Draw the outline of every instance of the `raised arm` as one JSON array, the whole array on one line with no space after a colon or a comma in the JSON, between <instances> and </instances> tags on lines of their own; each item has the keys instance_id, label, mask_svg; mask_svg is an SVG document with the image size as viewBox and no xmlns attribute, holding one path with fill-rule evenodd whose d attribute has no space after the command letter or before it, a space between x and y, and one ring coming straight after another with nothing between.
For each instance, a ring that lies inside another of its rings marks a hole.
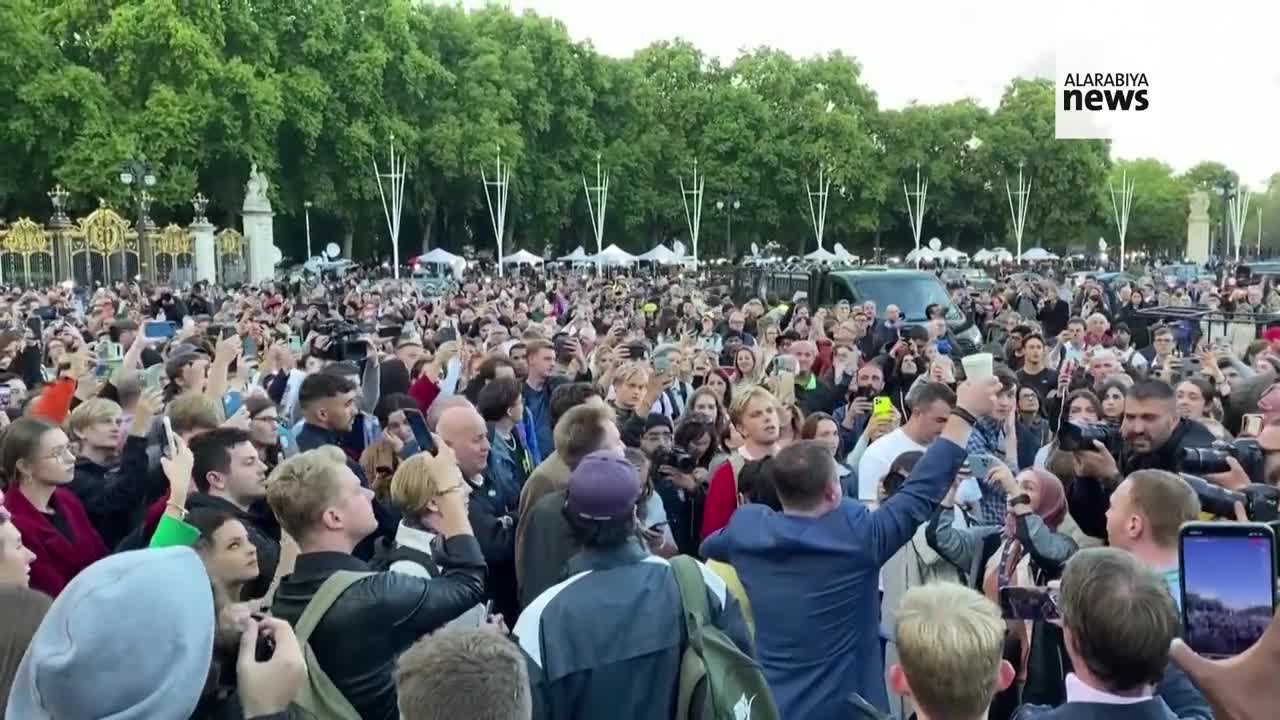
<instances>
[{"instance_id":1,"label":"raised arm","mask_svg":"<svg viewBox=\"0 0 1280 720\"><path fill-rule=\"evenodd\" d=\"M912 537L918 527L925 521L952 484L966 455L965 450L972 428L967 418L960 416L979 417L991 412L1000 383L993 377L962 383L957 394L957 411L948 420L940 437L931 444L923 457L917 463L902 488L872 513L871 520L873 548L881 565L885 562Z\"/></svg>"}]
</instances>

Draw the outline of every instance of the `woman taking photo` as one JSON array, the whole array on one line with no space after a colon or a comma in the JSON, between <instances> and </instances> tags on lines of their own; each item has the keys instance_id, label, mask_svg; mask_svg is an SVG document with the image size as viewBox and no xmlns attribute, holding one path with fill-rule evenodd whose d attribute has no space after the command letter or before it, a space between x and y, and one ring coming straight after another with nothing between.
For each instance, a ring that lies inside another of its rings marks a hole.
<instances>
[{"instance_id":1,"label":"woman taking photo","mask_svg":"<svg viewBox=\"0 0 1280 720\"><path fill-rule=\"evenodd\" d=\"M359 462L376 497L385 501L389 493L391 480L406 452L405 447L409 446L408 454L418 451L406 413L419 412L416 401L410 395L395 393L380 397L374 413L383 431L381 437L367 447L361 455Z\"/></svg>"},{"instance_id":2,"label":"woman taking photo","mask_svg":"<svg viewBox=\"0 0 1280 720\"><path fill-rule=\"evenodd\" d=\"M108 549L91 523L79 498L67 487L72 482L75 460L67 435L58 427L39 419L25 417L11 423L0 435L0 484L4 493L4 503L26 546L36 556L31 565L30 587L55 597L84 567L108 555Z\"/></svg>"},{"instance_id":3,"label":"woman taking photo","mask_svg":"<svg viewBox=\"0 0 1280 720\"><path fill-rule=\"evenodd\" d=\"M721 399L713 389L703 387L697 390L691 395L684 413L679 419L677 425L696 418L712 424L715 434L715 445L717 449L723 449L728 441L731 430L727 412L721 403Z\"/></svg>"}]
</instances>

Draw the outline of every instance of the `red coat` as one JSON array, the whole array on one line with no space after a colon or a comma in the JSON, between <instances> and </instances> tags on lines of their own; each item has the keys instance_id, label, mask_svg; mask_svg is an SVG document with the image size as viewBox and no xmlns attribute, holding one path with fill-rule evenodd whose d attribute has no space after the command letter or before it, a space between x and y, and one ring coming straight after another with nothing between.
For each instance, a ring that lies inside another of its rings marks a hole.
<instances>
[{"instance_id":1,"label":"red coat","mask_svg":"<svg viewBox=\"0 0 1280 720\"><path fill-rule=\"evenodd\" d=\"M734 469L729 461L721 463L713 473L708 483L708 488L704 503L701 531L701 538L704 540L713 533L727 526L730 518L739 505L736 476Z\"/></svg>"},{"instance_id":2,"label":"red coat","mask_svg":"<svg viewBox=\"0 0 1280 720\"><path fill-rule=\"evenodd\" d=\"M67 537L15 487L4 494L4 504L12 516L12 521L21 533L24 545L34 553L35 559L30 568L30 587L54 597L85 567L108 555L108 549L88 518L81 501L70 489L59 487L53 493L49 503L65 521L72 537Z\"/></svg>"}]
</instances>

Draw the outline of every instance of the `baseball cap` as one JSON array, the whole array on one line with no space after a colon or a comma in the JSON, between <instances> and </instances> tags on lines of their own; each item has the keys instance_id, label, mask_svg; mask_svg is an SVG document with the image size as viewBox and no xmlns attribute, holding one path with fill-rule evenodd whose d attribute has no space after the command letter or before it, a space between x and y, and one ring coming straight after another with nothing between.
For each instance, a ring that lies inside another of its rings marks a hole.
<instances>
[{"instance_id":1,"label":"baseball cap","mask_svg":"<svg viewBox=\"0 0 1280 720\"><path fill-rule=\"evenodd\" d=\"M605 521L626 517L633 512L642 491L642 483L634 467L619 452L612 450L598 450L587 455L570 474L566 494L566 511L582 519L598 521Z\"/></svg>"}]
</instances>

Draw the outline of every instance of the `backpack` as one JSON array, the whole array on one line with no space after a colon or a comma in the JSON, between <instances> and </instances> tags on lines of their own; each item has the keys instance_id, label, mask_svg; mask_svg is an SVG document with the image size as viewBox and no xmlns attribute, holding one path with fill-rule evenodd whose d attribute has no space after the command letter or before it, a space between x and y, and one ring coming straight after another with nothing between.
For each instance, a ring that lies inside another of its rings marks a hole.
<instances>
[{"instance_id":1,"label":"backpack","mask_svg":"<svg viewBox=\"0 0 1280 720\"><path fill-rule=\"evenodd\" d=\"M676 720L778 720L779 714L760 666L754 659L742 652L725 633L711 624L706 585L697 561L687 556L671 558L670 564L679 586L687 640L682 656L677 698Z\"/></svg>"},{"instance_id":2,"label":"backpack","mask_svg":"<svg viewBox=\"0 0 1280 720\"><path fill-rule=\"evenodd\" d=\"M307 680L290 706L290 717L312 720L360 720L360 715L336 687L321 668L309 642L309 638L335 601L354 583L373 574L368 572L338 571L325 580L305 608L295 627L295 634L303 651L307 669Z\"/></svg>"}]
</instances>

